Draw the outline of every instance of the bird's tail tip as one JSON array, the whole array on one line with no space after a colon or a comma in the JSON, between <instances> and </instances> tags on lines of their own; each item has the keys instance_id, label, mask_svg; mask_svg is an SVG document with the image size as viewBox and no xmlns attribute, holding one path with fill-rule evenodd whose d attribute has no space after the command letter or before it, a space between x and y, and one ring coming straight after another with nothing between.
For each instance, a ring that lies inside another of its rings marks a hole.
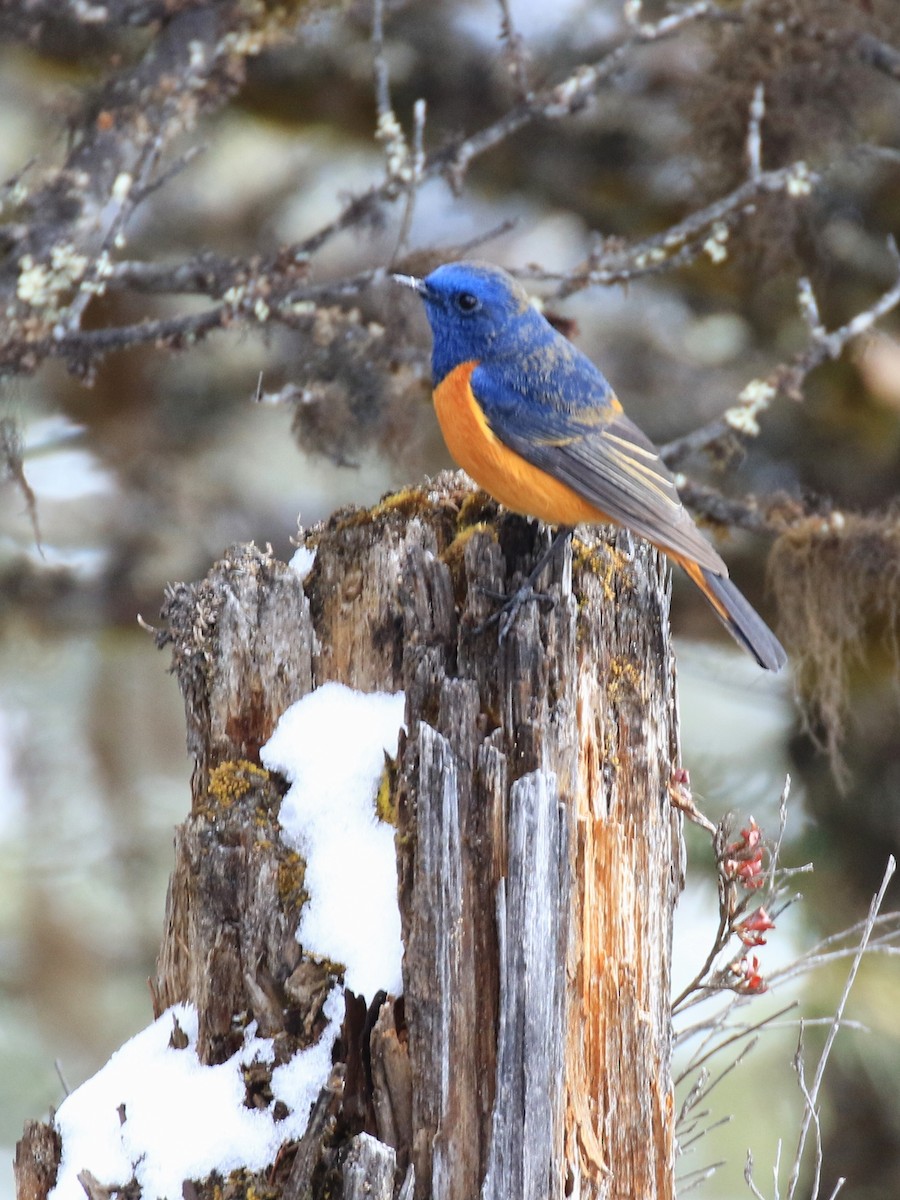
<instances>
[{"instance_id":1,"label":"bird's tail tip","mask_svg":"<svg viewBox=\"0 0 900 1200\"><path fill-rule=\"evenodd\" d=\"M730 579L701 568L703 583L701 587L715 611L735 640L751 654L762 668L778 673L788 660L786 652L778 639Z\"/></svg>"}]
</instances>

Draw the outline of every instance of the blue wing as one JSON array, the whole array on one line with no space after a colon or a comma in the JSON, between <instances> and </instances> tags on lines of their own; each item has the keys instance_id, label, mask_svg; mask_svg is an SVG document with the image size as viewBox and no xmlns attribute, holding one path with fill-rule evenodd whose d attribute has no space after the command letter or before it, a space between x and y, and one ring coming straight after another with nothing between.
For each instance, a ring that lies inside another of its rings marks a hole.
<instances>
[{"instance_id":1,"label":"blue wing","mask_svg":"<svg viewBox=\"0 0 900 1200\"><path fill-rule=\"evenodd\" d=\"M494 434L522 458L568 486L610 518L627 527L668 552L684 557L717 574L728 577L724 562L696 526L681 501L673 479L652 442L625 415L604 375L567 340L559 336L514 359L502 357L476 367L470 384Z\"/></svg>"}]
</instances>

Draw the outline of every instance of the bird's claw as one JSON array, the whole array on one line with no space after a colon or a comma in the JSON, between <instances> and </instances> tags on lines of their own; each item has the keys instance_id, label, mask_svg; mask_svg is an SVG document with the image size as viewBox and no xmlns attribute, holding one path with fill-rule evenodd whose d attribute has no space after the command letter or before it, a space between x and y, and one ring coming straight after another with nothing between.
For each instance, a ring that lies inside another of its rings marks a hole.
<instances>
[{"instance_id":1,"label":"bird's claw","mask_svg":"<svg viewBox=\"0 0 900 1200\"><path fill-rule=\"evenodd\" d=\"M480 634L496 623L499 624L498 642L502 645L516 620L519 611L525 603L534 601L554 606L556 602L555 598L547 593L536 591L534 585L544 570L552 561L571 535L571 528L561 527L557 532L550 545L541 555L522 585L511 594L498 593L483 586L478 587L481 593L499 602L500 606L494 613L475 628L475 633Z\"/></svg>"},{"instance_id":2,"label":"bird's claw","mask_svg":"<svg viewBox=\"0 0 900 1200\"><path fill-rule=\"evenodd\" d=\"M535 591L530 583L526 583L511 594L506 595L484 587L479 588L481 593L491 599L502 602L499 608L476 627L474 631L477 636L488 630L494 624L498 625L498 642L502 645L513 626L522 607L529 602L545 603L552 607L556 602L554 597L546 593Z\"/></svg>"}]
</instances>

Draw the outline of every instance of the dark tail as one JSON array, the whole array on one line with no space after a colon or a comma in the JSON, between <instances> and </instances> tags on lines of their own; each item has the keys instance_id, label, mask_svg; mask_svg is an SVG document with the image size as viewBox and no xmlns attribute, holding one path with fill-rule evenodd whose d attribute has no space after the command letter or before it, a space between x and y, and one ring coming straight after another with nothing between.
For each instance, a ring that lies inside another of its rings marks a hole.
<instances>
[{"instance_id":1,"label":"dark tail","mask_svg":"<svg viewBox=\"0 0 900 1200\"><path fill-rule=\"evenodd\" d=\"M738 643L744 647L763 668L777 672L786 663L787 655L780 642L734 584L728 578L714 573L695 564L682 564L700 588L723 623Z\"/></svg>"}]
</instances>

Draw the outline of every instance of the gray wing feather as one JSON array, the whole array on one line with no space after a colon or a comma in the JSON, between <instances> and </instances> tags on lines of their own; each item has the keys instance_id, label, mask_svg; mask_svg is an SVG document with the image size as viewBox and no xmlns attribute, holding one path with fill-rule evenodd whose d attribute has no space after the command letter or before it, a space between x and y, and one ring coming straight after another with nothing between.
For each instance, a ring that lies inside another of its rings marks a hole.
<instances>
[{"instance_id":1,"label":"gray wing feather","mask_svg":"<svg viewBox=\"0 0 900 1200\"><path fill-rule=\"evenodd\" d=\"M617 413L602 423L589 425L573 419L565 436L559 432L536 439L510 428L510 422L491 420L492 428L500 440L531 463L567 485L605 514L667 551L687 557L712 572L727 577L726 565L696 526L679 498L673 479L652 443L627 417Z\"/></svg>"}]
</instances>

